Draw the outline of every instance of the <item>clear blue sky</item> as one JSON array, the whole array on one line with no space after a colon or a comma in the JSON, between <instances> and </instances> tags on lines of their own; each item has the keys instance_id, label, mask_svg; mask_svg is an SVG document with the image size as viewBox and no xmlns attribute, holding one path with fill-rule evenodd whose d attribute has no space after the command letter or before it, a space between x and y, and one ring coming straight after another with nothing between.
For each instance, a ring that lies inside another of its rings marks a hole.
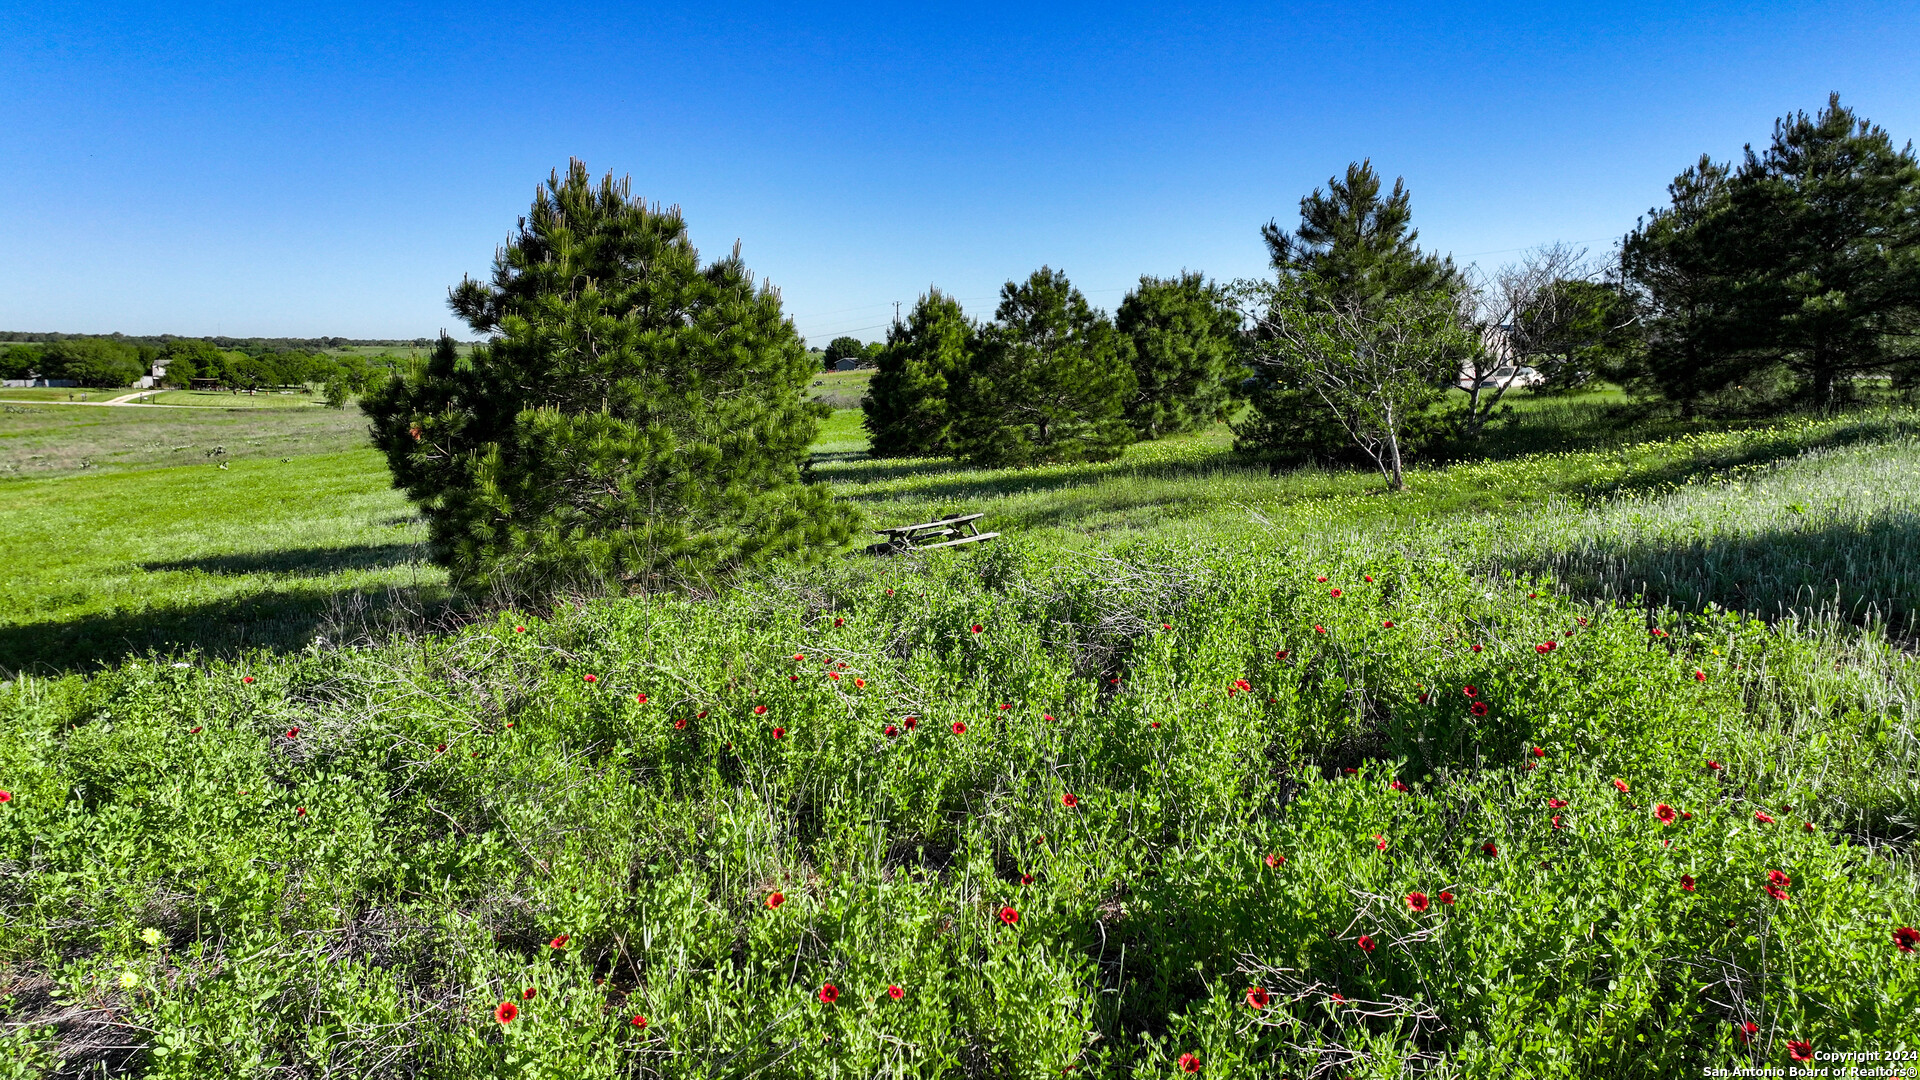
<instances>
[{"instance_id":1,"label":"clear blue sky","mask_svg":"<svg viewBox=\"0 0 1920 1080\"><path fill-rule=\"evenodd\" d=\"M465 332L445 308L446 289L465 273L481 275L543 177L575 155L596 172L631 174L636 192L684 208L695 244L715 256L740 238L749 266L779 287L802 332L817 346L839 333L879 338L893 308L935 283L990 316L998 286L1045 263L1062 269L1108 309L1141 274L1196 269L1224 279L1265 270L1260 224L1296 221L1299 197L1362 156L1408 181L1423 245L1487 265L1554 239L1607 248L1702 151L1724 158L1766 138L1777 115L1820 106L1831 89L1903 142L1920 133L1920 6L1913 3L1324 4L1264 6L725 5L724 13L659 5L61 5L0 3L0 329L377 338Z\"/></svg>"}]
</instances>

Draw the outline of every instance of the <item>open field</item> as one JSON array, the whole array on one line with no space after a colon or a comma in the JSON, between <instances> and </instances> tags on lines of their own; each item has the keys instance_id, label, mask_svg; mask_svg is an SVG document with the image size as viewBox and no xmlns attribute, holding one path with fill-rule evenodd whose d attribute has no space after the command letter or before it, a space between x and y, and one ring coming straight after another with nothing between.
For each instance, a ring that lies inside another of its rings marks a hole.
<instances>
[{"instance_id":1,"label":"open field","mask_svg":"<svg viewBox=\"0 0 1920 1080\"><path fill-rule=\"evenodd\" d=\"M162 409L15 405L0 410L0 480L60 477L83 472L188 465L216 468L220 460L274 459L341 452L366 445L366 420L356 409Z\"/></svg>"},{"instance_id":2,"label":"open field","mask_svg":"<svg viewBox=\"0 0 1920 1080\"><path fill-rule=\"evenodd\" d=\"M1920 965L1893 938L1920 919L1914 844L1920 812L1920 667L1912 652L1920 576L1920 414L1898 410L1742 427L1634 428L1596 400L1522 404L1489 460L1417 469L1397 496L1366 472L1268 470L1233 456L1225 429L1135 446L1114 464L999 471L864 456L857 411L839 411L816 442L816 473L883 525L976 508L1004 538L974 550L771 572L710 597L597 600L523 613L454 606L417 548L422 529L372 451L327 445L350 430L299 426L343 414L44 408L0 417L49 457L162 444L185 423L256 422L262 443L317 449L209 464L0 480L0 659L23 673L0 691L0 1026L16 1061L151 1076L1167 1076L1191 1053L1210 1076L1667 1077L1785 1061L1789 1039L1826 1051L1919 1049Z\"/></svg>"},{"instance_id":3,"label":"open field","mask_svg":"<svg viewBox=\"0 0 1920 1080\"><path fill-rule=\"evenodd\" d=\"M860 401L865 395L875 371L871 368L844 372L824 372L816 375L810 384L809 393L815 400L823 401L838 410L858 410Z\"/></svg>"},{"instance_id":4,"label":"open field","mask_svg":"<svg viewBox=\"0 0 1920 1080\"><path fill-rule=\"evenodd\" d=\"M251 394L229 391L165 390L148 397L142 397L142 401L156 405L197 406L237 409L282 408L309 408L323 405L324 397L318 393L287 390L267 390Z\"/></svg>"}]
</instances>

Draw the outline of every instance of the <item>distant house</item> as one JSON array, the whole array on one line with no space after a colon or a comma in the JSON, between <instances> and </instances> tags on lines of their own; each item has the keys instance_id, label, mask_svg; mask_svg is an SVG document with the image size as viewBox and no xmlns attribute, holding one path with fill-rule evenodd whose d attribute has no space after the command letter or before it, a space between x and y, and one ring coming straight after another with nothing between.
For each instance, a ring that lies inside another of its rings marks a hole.
<instances>
[{"instance_id":1,"label":"distant house","mask_svg":"<svg viewBox=\"0 0 1920 1080\"><path fill-rule=\"evenodd\" d=\"M149 375L143 376L134 383L134 389L150 389L159 385L166 372L166 367L163 363L151 366Z\"/></svg>"},{"instance_id":2,"label":"distant house","mask_svg":"<svg viewBox=\"0 0 1920 1080\"><path fill-rule=\"evenodd\" d=\"M859 361L849 357L839 359L835 365L835 370L840 372L851 371L858 369L860 365Z\"/></svg>"}]
</instances>

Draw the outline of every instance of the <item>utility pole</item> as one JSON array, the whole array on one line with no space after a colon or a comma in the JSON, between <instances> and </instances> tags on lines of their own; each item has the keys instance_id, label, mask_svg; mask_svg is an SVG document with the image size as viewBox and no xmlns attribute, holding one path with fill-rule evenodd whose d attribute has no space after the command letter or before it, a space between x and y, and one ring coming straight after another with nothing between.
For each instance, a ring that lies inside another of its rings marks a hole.
<instances>
[{"instance_id":1,"label":"utility pole","mask_svg":"<svg viewBox=\"0 0 1920 1080\"><path fill-rule=\"evenodd\" d=\"M892 303L895 309L895 317L894 321L898 324L900 317L899 313L901 302L897 300Z\"/></svg>"}]
</instances>

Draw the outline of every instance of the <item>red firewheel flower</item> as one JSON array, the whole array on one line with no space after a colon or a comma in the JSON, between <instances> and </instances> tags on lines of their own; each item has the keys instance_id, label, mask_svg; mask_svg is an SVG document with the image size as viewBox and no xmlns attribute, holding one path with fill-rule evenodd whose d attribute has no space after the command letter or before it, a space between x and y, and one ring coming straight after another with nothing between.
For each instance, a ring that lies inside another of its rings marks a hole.
<instances>
[{"instance_id":1,"label":"red firewheel flower","mask_svg":"<svg viewBox=\"0 0 1920 1080\"><path fill-rule=\"evenodd\" d=\"M518 1007L510 1001L502 1001L494 1011L494 1017L499 1024L506 1024L516 1019L519 1013Z\"/></svg>"},{"instance_id":2,"label":"red firewheel flower","mask_svg":"<svg viewBox=\"0 0 1920 1080\"><path fill-rule=\"evenodd\" d=\"M1543 747L1535 746L1529 751L1534 758L1542 758L1547 755Z\"/></svg>"},{"instance_id":3,"label":"red firewheel flower","mask_svg":"<svg viewBox=\"0 0 1920 1080\"><path fill-rule=\"evenodd\" d=\"M887 737L892 738L897 736L899 732L898 726L887 724L883 730L883 734Z\"/></svg>"},{"instance_id":4,"label":"red firewheel flower","mask_svg":"<svg viewBox=\"0 0 1920 1080\"><path fill-rule=\"evenodd\" d=\"M1550 809L1562 809L1568 805L1567 800L1556 798L1551 798L1547 801Z\"/></svg>"},{"instance_id":5,"label":"red firewheel flower","mask_svg":"<svg viewBox=\"0 0 1920 1080\"><path fill-rule=\"evenodd\" d=\"M917 717L913 716L906 716L903 721L904 727L908 730L913 730L917 724Z\"/></svg>"},{"instance_id":6,"label":"red firewheel flower","mask_svg":"<svg viewBox=\"0 0 1920 1080\"><path fill-rule=\"evenodd\" d=\"M1752 1036L1758 1033L1758 1024L1752 1021L1748 1021L1744 1023L1736 1025L1736 1035L1743 1045L1749 1043Z\"/></svg>"},{"instance_id":7,"label":"red firewheel flower","mask_svg":"<svg viewBox=\"0 0 1920 1080\"><path fill-rule=\"evenodd\" d=\"M1329 580L1326 576L1322 575L1316 577L1316 583L1325 583Z\"/></svg>"},{"instance_id":8,"label":"red firewheel flower","mask_svg":"<svg viewBox=\"0 0 1920 1080\"><path fill-rule=\"evenodd\" d=\"M1903 953L1911 953L1915 951L1916 945L1920 945L1920 930L1903 926L1894 931L1892 937L1895 944Z\"/></svg>"},{"instance_id":9,"label":"red firewheel flower","mask_svg":"<svg viewBox=\"0 0 1920 1080\"><path fill-rule=\"evenodd\" d=\"M952 725L952 730L954 734L963 734L968 730L964 722L956 721Z\"/></svg>"},{"instance_id":10,"label":"red firewheel flower","mask_svg":"<svg viewBox=\"0 0 1920 1080\"><path fill-rule=\"evenodd\" d=\"M1706 682L1707 677L1704 671L1696 670L1694 673L1694 678L1696 682Z\"/></svg>"},{"instance_id":11,"label":"red firewheel flower","mask_svg":"<svg viewBox=\"0 0 1920 1080\"><path fill-rule=\"evenodd\" d=\"M297 727L293 727L286 730L285 737L289 739L295 739L299 734L300 729Z\"/></svg>"},{"instance_id":12,"label":"red firewheel flower","mask_svg":"<svg viewBox=\"0 0 1920 1080\"><path fill-rule=\"evenodd\" d=\"M0 804L11 802L13 797L11 793L0 789Z\"/></svg>"},{"instance_id":13,"label":"red firewheel flower","mask_svg":"<svg viewBox=\"0 0 1920 1080\"><path fill-rule=\"evenodd\" d=\"M635 695L635 699L638 704L646 704L649 699L647 694L643 693L639 693Z\"/></svg>"},{"instance_id":14,"label":"red firewheel flower","mask_svg":"<svg viewBox=\"0 0 1920 1080\"><path fill-rule=\"evenodd\" d=\"M1770 898L1781 901L1789 900L1789 896L1785 889L1770 884L1765 887L1765 891Z\"/></svg>"},{"instance_id":15,"label":"red firewheel flower","mask_svg":"<svg viewBox=\"0 0 1920 1080\"><path fill-rule=\"evenodd\" d=\"M771 730L772 737L777 740L783 739L786 732L786 728L777 726Z\"/></svg>"},{"instance_id":16,"label":"red firewheel flower","mask_svg":"<svg viewBox=\"0 0 1920 1080\"><path fill-rule=\"evenodd\" d=\"M770 909L776 909L784 903L786 899L783 893L778 891L774 891L766 898L766 906Z\"/></svg>"},{"instance_id":17,"label":"red firewheel flower","mask_svg":"<svg viewBox=\"0 0 1920 1080\"><path fill-rule=\"evenodd\" d=\"M1290 650L1284 649L1276 650L1274 655L1275 659L1286 659L1290 654Z\"/></svg>"},{"instance_id":18,"label":"red firewheel flower","mask_svg":"<svg viewBox=\"0 0 1920 1080\"><path fill-rule=\"evenodd\" d=\"M1813 1057L1813 1050L1809 1041L1803 1040L1789 1040L1788 1045L1790 1058L1794 1061L1799 1062L1811 1061Z\"/></svg>"},{"instance_id":19,"label":"red firewheel flower","mask_svg":"<svg viewBox=\"0 0 1920 1080\"><path fill-rule=\"evenodd\" d=\"M1470 713L1475 717L1485 716L1489 710L1489 706L1484 702L1476 701L1470 705Z\"/></svg>"},{"instance_id":20,"label":"red firewheel flower","mask_svg":"<svg viewBox=\"0 0 1920 1080\"><path fill-rule=\"evenodd\" d=\"M1790 876L1778 870L1769 870L1767 876L1769 883L1775 886L1783 888L1789 887L1792 883Z\"/></svg>"},{"instance_id":21,"label":"red firewheel flower","mask_svg":"<svg viewBox=\"0 0 1920 1080\"><path fill-rule=\"evenodd\" d=\"M1015 925L1019 922L1020 916L1019 912L1014 908L1010 906L1003 906L998 913L999 920L1004 924L1010 926Z\"/></svg>"},{"instance_id":22,"label":"red firewheel flower","mask_svg":"<svg viewBox=\"0 0 1920 1080\"><path fill-rule=\"evenodd\" d=\"M1286 862L1285 856L1269 853L1264 856L1265 865L1270 868L1277 868Z\"/></svg>"},{"instance_id":23,"label":"red firewheel flower","mask_svg":"<svg viewBox=\"0 0 1920 1080\"><path fill-rule=\"evenodd\" d=\"M902 1000L905 995L904 989L897 985L890 985L887 989L886 993L889 998L896 1001Z\"/></svg>"},{"instance_id":24,"label":"red firewheel flower","mask_svg":"<svg viewBox=\"0 0 1920 1080\"><path fill-rule=\"evenodd\" d=\"M1068 808L1076 808L1079 800L1075 794L1069 792L1063 794L1061 798L1062 805Z\"/></svg>"},{"instance_id":25,"label":"red firewheel flower","mask_svg":"<svg viewBox=\"0 0 1920 1080\"><path fill-rule=\"evenodd\" d=\"M1655 816L1664 824L1670 824L1674 822L1677 816L1676 812L1670 805L1663 803L1657 803L1654 809Z\"/></svg>"},{"instance_id":26,"label":"red firewheel flower","mask_svg":"<svg viewBox=\"0 0 1920 1080\"><path fill-rule=\"evenodd\" d=\"M537 989L533 987L528 987L523 990L522 996L523 998L529 1000L535 997L537 993Z\"/></svg>"},{"instance_id":27,"label":"red firewheel flower","mask_svg":"<svg viewBox=\"0 0 1920 1080\"><path fill-rule=\"evenodd\" d=\"M1247 990L1245 998L1249 1006L1256 1009L1265 1009L1270 1003L1271 997L1268 991L1261 987L1252 987Z\"/></svg>"},{"instance_id":28,"label":"red firewheel flower","mask_svg":"<svg viewBox=\"0 0 1920 1080\"><path fill-rule=\"evenodd\" d=\"M1376 845L1375 843L1376 850L1384 851L1388 847L1388 842L1386 838L1379 834L1375 834Z\"/></svg>"},{"instance_id":29,"label":"red firewheel flower","mask_svg":"<svg viewBox=\"0 0 1920 1080\"><path fill-rule=\"evenodd\" d=\"M1342 597L1342 590L1338 588L1334 588L1329 590L1329 595L1334 598Z\"/></svg>"},{"instance_id":30,"label":"red firewheel flower","mask_svg":"<svg viewBox=\"0 0 1920 1080\"><path fill-rule=\"evenodd\" d=\"M1754 814L1754 820L1759 823L1766 824L1774 823L1775 819L1763 811L1756 811Z\"/></svg>"},{"instance_id":31,"label":"red firewheel flower","mask_svg":"<svg viewBox=\"0 0 1920 1080\"><path fill-rule=\"evenodd\" d=\"M983 625L976 623L970 627L971 633L978 634L983 631Z\"/></svg>"},{"instance_id":32,"label":"red firewheel flower","mask_svg":"<svg viewBox=\"0 0 1920 1080\"><path fill-rule=\"evenodd\" d=\"M833 1004L839 996L838 988L834 984L825 983L818 993L819 1000L824 1004Z\"/></svg>"},{"instance_id":33,"label":"red firewheel flower","mask_svg":"<svg viewBox=\"0 0 1920 1080\"><path fill-rule=\"evenodd\" d=\"M1477 643L1470 646L1471 652L1478 653L1483 650L1483 646Z\"/></svg>"},{"instance_id":34,"label":"red firewheel flower","mask_svg":"<svg viewBox=\"0 0 1920 1080\"><path fill-rule=\"evenodd\" d=\"M1628 793L1630 789L1628 783L1622 779L1616 778L1612 780L1612 784L1620 793L1624 794Z\"/></svg>"},{"instance_id":35,"label":"red firewheel flower","mask_svg":"<svg viewBox=\"0 0 1920 1080\"><path fill-rule=\"evenodd\" d=\"M1721 771L1724 767L1721 763L1716 760L1708 760L1706 764L1706 768L1711 771Z\"/></svg>"},{"instance_id":36,"label":"red firewheel flower","mask_svg":"<svg viewBox=\"0 0 1920 1080\"><path fill-rule=\"evenodd\" d=\"M584 681L590 684L597 683L597 676L593 674L586 674L584 677Z\"/></svg>"},{"instance_id":37,"label":"red firewheel flower","mask_svg":"<svg viewBox=\"0 0 1920 1080\"><path fill-rule=\"evenodd\" d=\"M1393 790L1404 793L1409 790L1408 786L1401 781L1397 779L1391 782L1390 787Z\"/></svg>"},{"instance_id":38,"label":"red firewheel flower","mask_svg":"<svg viewBox=\"0 0 1920 1080\"><path fill-rule=\"evenodd\" d=\"M565 947L571 939L569 935L563 934L557 936L550 941L550 947L557 950Z\"/></svg>"},{"instance_id":39,"label":"red firewheel flower","mask_svg":"<svg viewBox=\"0 0 1920 1080\"><path fill-rule=\"evenodd\" d=\"M1405 899L1409 909L1417 913L1427 911L1430 906L1429 898L1424 893L1416 891L1408 894Z\"/></svg>"},{"instance_id":40,"label":"red firewheel flower","mask_svg":"<svg viewBox=\"0 0 1920 1080\"><path fill-rule=\"evenodd\" d=\"M525 633L527 628L523 625L517 625L513 628L515 633Z\"/></svg>"},{"instance_id":41,"label":"red firewheel flower","mask_svg":"<svg viewBox=\"0 0 1920 1080\"><path fill-rule=\"evenodd\" d=\"M1372 952L1377 948L1375 940L1368 935L1363 934L1358 937L1356 943L1359 948L1368 953Z\"/></svg>"},{"instance_id":42,"label":"red firewheel flower","mask_svg":"<svg viewBox=\"0 0 1920 1080\"><path fill-rule=\"evenodd\" d=\"M1681 878L1681 888L1685 891L1691 892L1696 891L1696 880L1690 875L1683 875Z\"/></svg>"},{"instance_id":43,"label":"red firewheel flower","mask_svg":"<svg viewBox=\"0 0 1920 1080\"><path fill-rule=\"evenodd\" d=\"M1456 899L1455 895L1449 891L1443 890L1438 895L1439 902L1445 905L1450 906L1454 904Z\"/></svg>"},{"instance_id":44,"label":"red firewheel flower","mask_svg":"<svg viewBox=\"0 0 1920 1080\"><path fill-rule=\"evenodd\" d=\"M243 676L242 680L243 684L251 684L255 681L253 676Z\"/></svg>"},{"instance_id":45,"label":"red firewheel flower","mask_svg":"<svg viewBox=\"0 0 1920 1080\"><path fill-rule=\"evenodd\" d=\"M675 720L673 725L676 730L684 730L688 723L687 719L683 717Z\"/></svg>"},{"instance_id":46,"label":"red firewheel flower","mask_svg":"<svg viewBox=\"0 0 1920 1080\"><path fill-rule=\"evenodd\" d=\"M1483 853L1490 857L1494 857L1498 855L1498 847L1493 841L1487 841L1482 846Z\"/></svg>"},{"instance_id":47,"label":"red firewheel flower","mask_svg":"<svg viewBox=\"0 0 1920 1080\"><path fill-rule=\"evenodd\" d=\"M1178 1060L1178 1065L1182 1072L1195 1073L1200 1072L1201 1066L1199 1058L1191 1053L1183 1053Z\"/></svg>"},{"instance_id":48,"label":"red firewheel flower","mask_svg":"<svg viewBox=\"0 0 1920 1080\"><path fill-rule=\"evenodd\" d=\"M638 1029L645 1030L649 1025L650 1021L645 1015L635 1015L630 1021L631 1025Z\"/></svg>"},{"instance_id":49,"label":"red firewheel flower","mask_svg":"<svg viewBox=\"0 0 1920 1080\"><path fill-rule=\"evenodd\" d=\"M1467 685L1462 688L1463 695L1469 699L1476 698L1478 694L1477 687L1471 685Z\"/></svg>"},{"instance_id":50,"label":"red firewheel flower","mask_svg":"<svg viewBox=\"0 0 1920 1080\"><path fill-rule=\"evenodd\" d=\"M1563 824L1561 815L1553 815L1551 821L1551 827L1555 830L1566 828Z\"/></svg>"},{"instance_id":51,"label":"red firewheel flower","mask_svg":"<svg viewBox=\"0 0 1920 1080\"><path fill-rule=\"evenodd\" d=\"M755 715L765 715L767 712L767 707L764 705L756 705L753 710Z\"/></svg>"},{"instance_id":52,"label":"red firewheel flower","mask_svg":"<svg viewBox=\"0 0 1920 1080\"><path fill-rule=\"evenodd\" d=\"M834 621L834 627L840 627L844 626L844 617L836 617Z\"/></svg>"},{"instance_id":53,"label":"red firewheel flower","mask_svg":"<svg viewBox=\"0 0 1920 1080\"><path fill-rule=\"evenodd\" d=\"M1535 645L1536 652L1543 655L1551 651L1554 647L1554 643L1550 641Z\"/></svg>"},{"instance_id":54,"label":"red firewheel flower","mask_svg":"<svg viewBox=\"0 0 1920 1080\"><path fill-rule=\"evenodd\" d=\"M1024 886L1031 885L1034 879L1030 873L1023 873L1020 877L1020 883Z\"/></svg>"}]
</instances>

